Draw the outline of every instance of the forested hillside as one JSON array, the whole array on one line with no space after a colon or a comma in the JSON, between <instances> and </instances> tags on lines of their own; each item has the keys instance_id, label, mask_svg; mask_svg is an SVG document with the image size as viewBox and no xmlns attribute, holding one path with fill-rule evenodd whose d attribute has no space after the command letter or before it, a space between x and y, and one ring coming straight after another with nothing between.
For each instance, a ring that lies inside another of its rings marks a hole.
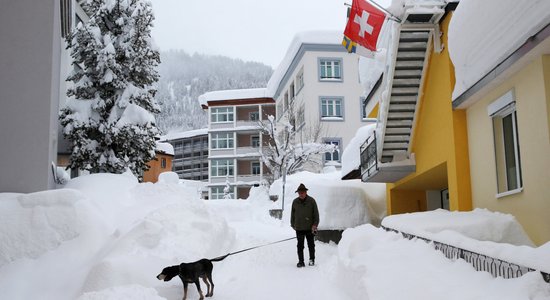
<instances>
[{"instance_id":1,"label":"forested hillside","mask_svg":"<svg viewBox=\"0 0 550 300\"><path fill-rule=\"evenodd\" d=\"M161 113L156 116L158 126L163 134L207 127L207 116L198 103L198 96L206 92L218 90L265 87L273 71L271 67L258 62L247 62L222 56L212 56L196 54L190 55L181 50L175 51L161 52L161 63L159 67L160 78L156 98L161 107Z\"/></svg>"}]
</instances>

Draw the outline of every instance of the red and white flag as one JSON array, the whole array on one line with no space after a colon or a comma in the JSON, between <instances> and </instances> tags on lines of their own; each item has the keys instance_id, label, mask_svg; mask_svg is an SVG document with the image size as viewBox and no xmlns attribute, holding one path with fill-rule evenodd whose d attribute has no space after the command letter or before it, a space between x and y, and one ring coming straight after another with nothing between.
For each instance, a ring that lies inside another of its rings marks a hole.
<instances>
[{"instance_id":1,"label":"red and white flag","mask_svg":"<svg viewBox=\"0 0 550 300\"><path fill-rule=\"evenodd\" d=\"M376 51L377 40L386 16L384 12L364 0L353 0L348 22L344 31L344 35L352 41L372 51Z\"/></svg>"}]
</instances>

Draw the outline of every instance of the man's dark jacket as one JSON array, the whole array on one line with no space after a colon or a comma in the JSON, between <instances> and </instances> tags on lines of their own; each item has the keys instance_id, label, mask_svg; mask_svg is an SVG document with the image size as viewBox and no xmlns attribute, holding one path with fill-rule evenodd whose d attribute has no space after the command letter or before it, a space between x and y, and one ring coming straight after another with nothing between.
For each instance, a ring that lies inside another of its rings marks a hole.
<instances>
[{"instance_id":1,"label":"man's dark jacket","mask_svg":"<svg viewBox=\"0 0 550 300\"><path fill-rule=\"evenodd\" d=\"M313 197L308 196L302 200L298 197L294 199L292 205L290 222L292 227L296 230L311 230L313 225L317 226L319 222L319 215L318 208L316 202Z\"/></svg>"}]
</instances>

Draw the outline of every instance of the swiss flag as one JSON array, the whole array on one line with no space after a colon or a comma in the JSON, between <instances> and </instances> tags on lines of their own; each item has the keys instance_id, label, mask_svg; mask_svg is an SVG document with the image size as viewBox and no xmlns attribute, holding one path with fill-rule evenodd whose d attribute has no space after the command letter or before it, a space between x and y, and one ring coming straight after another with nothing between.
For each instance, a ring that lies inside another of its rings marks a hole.
<instances>
[{"instance_id":1,"label":"swiss flag","mask_svg":"<svg viewBox=\"0 0 550 300\"><path fill-rule=\"evenodd\" d=\"M376 51L376 45L380 31L386 17L385 13L378 9L374 6L364 0L353 0L350 15L344 33L344 35L352 41L372 51Z\"/></svg>"}]
</instances>

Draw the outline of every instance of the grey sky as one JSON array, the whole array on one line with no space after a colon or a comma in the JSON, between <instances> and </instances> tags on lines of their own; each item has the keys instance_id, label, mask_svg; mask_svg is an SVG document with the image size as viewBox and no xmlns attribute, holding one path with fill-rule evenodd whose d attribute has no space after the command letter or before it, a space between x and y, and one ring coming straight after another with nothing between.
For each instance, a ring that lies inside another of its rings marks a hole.
<instances>
[{"instance_id":1,"label":"grey sky","mask_svg":"<svg viewBox=\"0 0 550 300\"><path fill-rule=\"evenodd\" d=\"M151 0L156 18L153 30L153 37L160 50L181 49L191 54L195 53L222 55L249 61L262 62L275 68L283 58L292 39L297 32L308 30L318 30L327 29L344 31L346 20L346 7L343 0L277 0L273 1L257 0L209 0Z\"/></svg>"}]
</instances>

